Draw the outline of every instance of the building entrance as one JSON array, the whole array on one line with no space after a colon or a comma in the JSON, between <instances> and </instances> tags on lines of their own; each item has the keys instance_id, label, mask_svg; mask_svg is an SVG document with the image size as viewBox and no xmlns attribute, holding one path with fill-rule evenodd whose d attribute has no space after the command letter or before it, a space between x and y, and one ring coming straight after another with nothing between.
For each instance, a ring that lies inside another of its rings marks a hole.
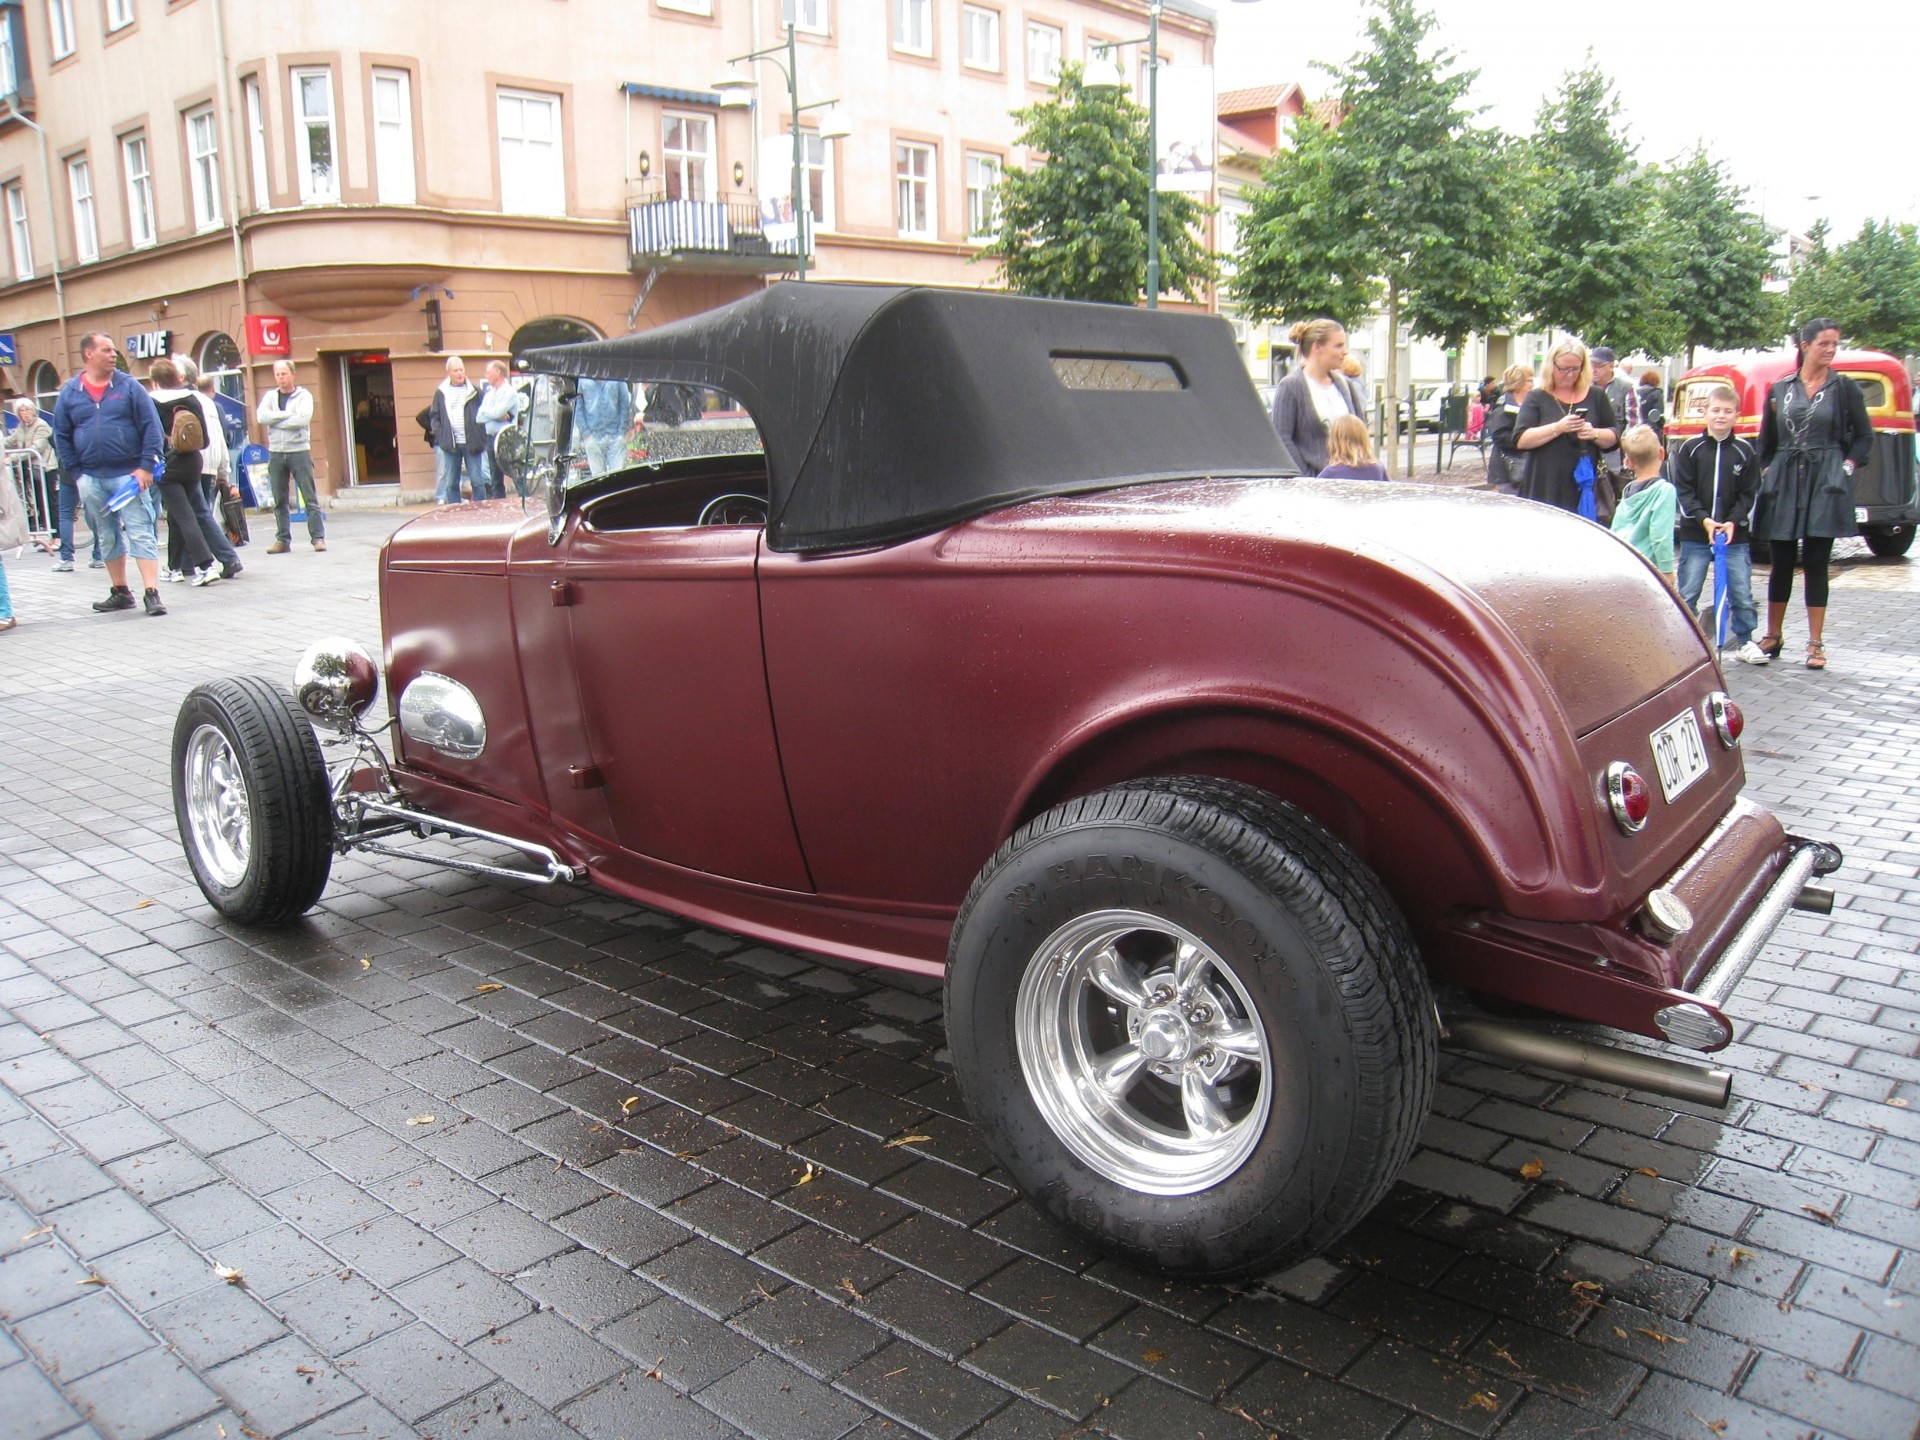
<instances>
[{"instance_id":1,"label":"building entrance","mask_svg":"<svg viewBox=\"0 0 1920 1440\"><path fill-rule=\"evenodd\" d=\"M341 392L346 396L349 429L348 461L352 485L397 484L401 476L396 436L393 373L388 352L349 353L341 357Z\"/></svg>"}]
</instances>

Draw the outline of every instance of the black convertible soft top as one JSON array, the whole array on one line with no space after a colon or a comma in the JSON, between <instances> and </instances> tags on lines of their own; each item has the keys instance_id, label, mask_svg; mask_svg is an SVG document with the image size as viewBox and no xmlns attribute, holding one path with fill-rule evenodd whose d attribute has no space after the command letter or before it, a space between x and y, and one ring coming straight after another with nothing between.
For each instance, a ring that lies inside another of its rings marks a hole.
<instances>
[{"instance_id":1,"label":"black convertible soft top","mask_svg":"<svg viewBox=\"0 0 1920 1440\"><path fill-rule=\"evenodd\" d=\"M729 393L744 405L760 432L770 477L769 546L804 553L885 544L936 531L967 517L1033 498L1167 478L1298 474L1252 387L1226 320L1217 317L971 291L784 282L730 305L629 337L533 350L526 361L542 372L612 380L703 384Z\"/></svg>"}]
</instances>

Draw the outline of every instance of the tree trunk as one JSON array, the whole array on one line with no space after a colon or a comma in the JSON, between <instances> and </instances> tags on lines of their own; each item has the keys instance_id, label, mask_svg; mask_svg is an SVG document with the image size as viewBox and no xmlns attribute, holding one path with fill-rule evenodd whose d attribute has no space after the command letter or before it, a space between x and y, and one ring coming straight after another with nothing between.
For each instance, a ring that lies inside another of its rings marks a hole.
<instances>
[{"instance_id":1,"label":"tree trunk","mask_svg":"<svg viewBox=\"0 0 1920 1440\"><path fill-rule=\"evenodd\" d=\"M1385 385L1386 407L1386 452L1383 457L1389 477L1397 477L1400 393L1398 357L1398 318L1399 304L1397 283L1389 279L1387 295L1387 324L1388 346Z\"/></svg>"}]
</instances>

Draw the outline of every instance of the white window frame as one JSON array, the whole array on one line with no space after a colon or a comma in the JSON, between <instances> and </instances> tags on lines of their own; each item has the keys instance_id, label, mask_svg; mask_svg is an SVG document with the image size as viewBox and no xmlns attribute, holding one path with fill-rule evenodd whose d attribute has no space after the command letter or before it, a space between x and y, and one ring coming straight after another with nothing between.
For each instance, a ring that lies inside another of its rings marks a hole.
<instances>
[{"instance_id":1,"label":"white window frame","mask_svg":"<svg viewBox=\"0 0 1920 1440\"><path fill-rule=\"evenodd\" d=\"M1004 158L995 153L968 151L965 156L966 215L969 239L977 240L991 237L996 232L999 210L999 185L1004 173Z\"/></svg>"},{"instance_id":2,"label":"white window frame","mask_svg":"<svg viewBox=\"0 0 1920 1440\"><path fill-rule=\"evenodd\" d=\"M559 216L567 213L561 98L560 94L500 87L496 93L502 213ZM544 110L549 118L548 134L543 138L530 135L524 125L512 126L509 118L523 120L535 110Z\"/></svg>"},{"instance_id":3,"label":"white window frame","mask_svg":"<svg viewBox=\"0 0 1920 1440\"><path fill-rule=\"evenodd\" d=\"M19 91L18 59L14 45L14 27L16 23L24 24L24 18L17 21L7 15L0 15L0 96L13 96ZM15 16L21 12L12 12Z\"/></svg>"},{"instance_id":4,"label":"white window frame","mask_svg":"<svg viewBox=\"0 0 1920 1440\"><path fill-rule=\"evenodd\" d=\"M381 204L413 205L418 201L411 102L411 73L403 69L379 67L372 69L371 82L377 195Z\"/></svg>"},{"instance_id":5,"label":"white window frame","mask_svg":"<svg viewBox=\"0 0 1920 1440\"><path fill-rule=\"evenodd\" d=\"M8 224L14 271L17 280L26 281L34 278L34 264L30 221L22 185L16 181L4 187Z\"/></svg>"},{"instance_id":6,"label":"white window frame","mask_svg":"<svg viewBox=\"0 0 1920 1440\"><path fill-rule=\"evenodd\" d=\"M265 211L271 208L270 182L265 124L265 112L259 75L247 75L241 82L245 125L248 133L250 174L253 207L257 211Z\"/></svg>"},{"instance_id":7,"label":"white window frame","mask_svg":"<svg viewBox=\"0 0 1920 1440\"><path fill-rule=\"evenodd\" d=\"M218 132L213 107L206 105L187 112L183 118L195 230L201 232L217 228L223 223L220 190Z\"/></svg>"},{"instance_id":8,"label":"white window frame","mask_svg":"<svg viewBox=\"0 0 1920 1440\"><path fill-rule=\"evenodd\" d=\"M716 144L717 126L713 114L696 111L665 110L662 114L661 147L663 192L668 198L707 202L715 201L718 167ZM676 125L684 138L696 132L705 138L704 148L697 148L685 143L676 146L672 139ZM701 181L697 186L689 183L696 178ZM697 165L698 177L690 173Z\"/></svg>"},{"instance_id":9,"label":"white window frame","mask_svg":"<svg viewBox=\"0 0 1920 1440\"><path fill-rule=\"evenodd\" d=\"M782 25L791 24L798 32L825 35L830 33L829 10L829 0L782 0Z\"/></svg>"},{"instance_id":10,"label":"white window frame","mask_svg":"<svg viewBox=\"0 0 1920 1440\"><path fill-rule=\"evenodd\" d=\"M892 48L902 53L930 57L934 54L934 31L933 0L891 0L893 10L892 23Z\"/></svg>"},{"instance_id":11,"label":"white window frame","mask_svg":"<svg viewBox=\"0 0 1920 1440\"><path fill-rule=\"evenodd\" d=\"M47 0L46 6L50 41L50 53L52 60L57 61L72 55L75 51L77 38L73 19L72 0Z\"/></svg>"},{"instance_id":12,"label":"white window frame","mask_svg":"<svg viewBox=\"0 0 1920 1440\"><path fill-rule=\"evenodd\" d=\"M660 9L708 17L713 13L712 0L655 0Z\"/></svg>"},{"instance_id":13,"label":"white window frame","mask_svg":"<svg viewBox=\"0 0 1920 1440\"><path fill-rule=\"evenodd\" d=\"M97 215L92 185L90 162L85 156L66 161L66 167L70 195L76 257L78 263L97 261L100 257Z\"/></svg>"},{"instance_id":14,"label":"white window frame","mask_svg":"<svg viewBox=\"0 0 1920 1440\"><path fill-rule=\"evenodd\" d=\"M803 129L801 133L802 149L802 181L811 227L814 232L831 231L835 226L833 175L833 143L817 132ZM819 205L815 210L813 203L816 178L818 183Z\"/></svg>"},{"instance_id":15,"label":"white window frame","mask_svg":"<svg viewBox=\"0 0 1920 1440\"><path fill-rule=\"evenodd\" d=\"M933 239L938 227L936 207L937 153L934 145L916 141L897 141L895 148L896 211L897 232L902 239ZM915 164L916 159L923 159L925 168Z\"/></svg>"},{"instance_id":16,"label":"white window frame","mask_svg":"<svg viewBox=\"0 0 1920 1440\"><path fill-rule=\"evenodd\" d=\"M969 68L997 73L1002 69L1001 46L1001 12L981 5L964 4L961 10L962 64Z\"/></svg>"},{"instance_id":17,"label":"white window frame","mask_svg":"<svg viewBox=\"0 0 1920 1440\"><path fill-rule=\"evenodd\" d=\"M122 165L126 186L129 241L134 250L149 247L157 243L157 220L151 171L150 147L144 131L121 137Z\"/></svg>"},{"instance_id":18,"label":"white window frame","mask_svg":"<svg viewBox=\"0 0 1920 1440\"><path fill-rule=\"evenodd\" d=\"M133 24L135 19L135 11L134 0L106 0L106 29L108 33L113 33Z\"/></svg>"},{"instance_id":19,"label":"white window frame","mask_svg":"<svg viewBox=\"0 0 1920 1440\"><path fill-rule=\"evenodd\" d=\"M341 195L341 161L331 68L326 66L293 68L290 78L299 200L304 204L338 203ZM315 114L308 111L309 82L319 81L325 104L324 113ZM324 175L316 158L313 142L316 134L325 135L327 163Z\"/></svg>"},{"instance_id":20,"label":"white window frame","mask_svg":"<svg viewBox=\"0 0 1920 1440\"><path fill-rule=\"evenodd\" d=\"M1058 82L1061 63L1065 54L1065 34L1060 26L1028 20L1026 27L1026 78L1029 83L1051 87ZM1050 57L1036 50L1036 42L1044 42L1050 53Z\"/></svg>"}]
</instances>

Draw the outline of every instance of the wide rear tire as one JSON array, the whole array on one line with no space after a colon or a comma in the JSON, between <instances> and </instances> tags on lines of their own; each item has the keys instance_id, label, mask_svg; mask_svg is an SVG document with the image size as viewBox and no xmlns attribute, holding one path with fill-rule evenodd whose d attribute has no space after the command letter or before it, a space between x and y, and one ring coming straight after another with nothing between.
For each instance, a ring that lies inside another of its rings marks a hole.
<instances>
[{"instance_id":1,"label":"wide rear tire","mask_svg":"<svg viewBox=\"0 0 1920 1440\"><path fill-rule=\"evenodd\" d=\"M259 677L235 677L205 683L189 693L176 718L172 747L172 782L177 825L193 874L207 900L222 914L243 924L282 924L314 906L326 886L333 853L333 816L326 768L312 726L283 689Z\"/></svg>"},{"instance_id":2,"label":"wide rear tire","mask_svg":"<svg viewBox=\"0 0 1920 1440\"><path fill-rule=\"evenodd\" d=\"M1863 536L1872 554L1880 558L1898 558L1907 554L1915 539L1916 525L1909 524L1877 527L1863 531Z\"/></svg>"},{"instance_id":3,"label":"wide rear tire","mask_svg":"<svg viewBox=\"0 0 1920 1440\"><path fill-rule=\"evenodd\" d=\"M988 1145L1029 1199L1060 1224L1129 1263L1197 1280L1271 1272L1326 1249L1380 1201L1413 1151L1432 1098L1438 1039L1432 994L1404 921L1376 877L1332 835L1302 812L1254 788L1196 777L1139 781L1061 805L1019 830L980 873L957 919L947 969L947 1027L959 1085Z\"/></svg>"}]
</instances>

